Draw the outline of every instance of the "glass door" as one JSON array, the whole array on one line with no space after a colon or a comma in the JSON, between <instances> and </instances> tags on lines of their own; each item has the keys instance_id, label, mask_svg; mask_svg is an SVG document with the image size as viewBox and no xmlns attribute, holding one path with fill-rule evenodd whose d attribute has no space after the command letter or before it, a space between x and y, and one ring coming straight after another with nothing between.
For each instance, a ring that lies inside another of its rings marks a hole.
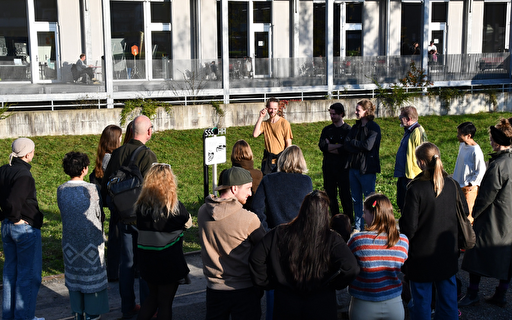
<instances>
[{"instance_id":1,"label":"glass door","mask_svg":"<svg viewBox=\"0 0 512 320\"><path fill-rule=\"evenodd\" d=\"M50 82L59 80L61 76L59 49L59 35L57 23L53 23L36 23L37 33L37 50L34 54L35 56L33 60L35 63L36 72L34 72L33 77L34 82Z\"/></svg>"}]
</instances>

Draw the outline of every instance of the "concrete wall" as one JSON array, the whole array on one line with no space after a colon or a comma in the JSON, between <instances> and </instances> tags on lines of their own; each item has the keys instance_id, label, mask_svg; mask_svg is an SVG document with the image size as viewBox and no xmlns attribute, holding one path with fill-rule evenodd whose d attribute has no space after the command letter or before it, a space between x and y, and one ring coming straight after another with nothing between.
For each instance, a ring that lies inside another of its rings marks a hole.
<instances>
[{"instance_id":1,"label":"concrete wall","mask_svg":"<svg viewBox=\"0 0 512 320\"><path fill-rule=\"evenodd\" d=\"M95 109L15 112L8 118L0 121L0 138L14 138L26 136L100 134L105 126L112 124L119 124L121 109ZM209 105L195 105L191 106L176 106L168 113L161 107L153 120L153 124L156 131L207 128L217 125L215 110ZM489 103L487 94L468 94L463 97L452 101L447 112L447 108L441 106L442 104L438 97L431 98L421 97L410 103L418 108L419 115L468 114L492 111L493 107ZM314 101L290 102L285 111L285 117L292 123L308 123L330 120L328 110L329 106L338 100L322 100ZM220 127L253 126L257 120L260 110L264 107L264 103L249 103L247 104L230 104L221 106L226 115L219 120ZM498 93L498 104L497 111L512 111L512 96L507 93ZM347 119L354 119L354 112L358 99L343 99L339 100L346 108ZM379 102L375 101L377 105L377 117L385 117L386 113Z\"/></svg>"}]
</instances>

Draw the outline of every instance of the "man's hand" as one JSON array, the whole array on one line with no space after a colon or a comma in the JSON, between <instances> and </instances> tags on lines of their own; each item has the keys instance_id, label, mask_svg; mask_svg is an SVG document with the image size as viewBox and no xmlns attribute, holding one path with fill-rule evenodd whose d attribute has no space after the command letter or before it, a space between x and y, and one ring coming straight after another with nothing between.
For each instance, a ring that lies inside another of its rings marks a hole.
<instances>
[{"instance_id":1,"label":"man's hand","mask_svg":"<svg viewBox=\"0 0 512 320\"><path fill-rule=\"evenodd\" d=\"M267 114L267 109L265 108L261 110L260 113L259 117L262 118Z\"/></svg>"}]
</instances>

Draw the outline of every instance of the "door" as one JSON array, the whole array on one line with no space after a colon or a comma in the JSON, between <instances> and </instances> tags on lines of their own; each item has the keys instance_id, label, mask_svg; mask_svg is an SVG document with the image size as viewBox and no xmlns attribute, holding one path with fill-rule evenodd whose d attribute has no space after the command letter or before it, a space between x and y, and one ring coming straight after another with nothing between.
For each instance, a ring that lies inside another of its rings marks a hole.
<instances>
[{"instance_id":1,"label":"door","mask_svg":"<svg viewBox=\"0 0 512 320\"><path fill-rule=\"evenodd\" d=\"M37 50L35 53L32 61L35 61L35 66L38 72L34 72L33 77L34 82L48 82L57 81L60 77L61 70L60 69L59 40L58 42L59 37L58 28L56 23L36 23L37 33Z\"/></svg>"},{"instance_id":2,"label":"door","mask_svg":"<svg viewBox=\"0 0 512 320\"><path fill-rule=\"evenodd\" d=\"M268 30L263 32L254 32L255 63L255 77L270 77L270 58L269 54L270 50L269 38L269 34Z\"/></svg>"}]
</instances>

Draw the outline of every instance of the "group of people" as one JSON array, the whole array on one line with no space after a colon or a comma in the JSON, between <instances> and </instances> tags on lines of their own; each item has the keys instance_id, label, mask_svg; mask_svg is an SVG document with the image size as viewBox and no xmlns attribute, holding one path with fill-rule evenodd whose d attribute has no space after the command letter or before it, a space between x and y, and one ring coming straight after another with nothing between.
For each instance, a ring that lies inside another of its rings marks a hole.
<instances>
[{"instance_id":1,"label":"group of people","mask_svg":"<svg viewBox=\"0 0 512 320\"><path fill-rule=\"evenodd\" d=\"M397 179L397 203L401 216L397 225L391 201L383 194L375 193L376 175L381 170L379 155L381 131L375 120L375 105L364 98L355 107L356 122L352 127L344 122L345 108L340 102L329 107L332 124L323 128L318 145L324 156L322 167L325 191L314 190L302 149L292 143L291 125L280 115L279 101L272 97L260 114L252 136L264 135L265 147L261 170L255 169L253 152L245 140L236 141L231 154L232 167L221 172L216 192L206 198L197 215L203 271L207 281L206 303L208 319L261 319L260 300L265 290L267 303L267 319L337 319L336 290L348 287L351 297L349 319L404 319L402 287L410 288L411 298L408 302L411 319L431 319L433 307L436 319L458 319L458 308L479 303L478 286L482 276L500 279L495 295L485 300L504 307L512 266L511 237L508 226L512 220L509 178L512 173L512 125L509 119L502 119L488 130L493 153L487 170L482 151L474 139L476 127L468 121L457 126L459 152L452 180L444 169L439 148L428 141L414 106L401 108L399 119L404 131L396 156L394 174ZM145 144L151 139L153 128L150 118L139 116L128 125L123 145L121 127L108 125L101 135L93 171L89 173L89 159L85 153L69 152L62 161L62 168L71 179L57 188L57 199L62 218L65 277L74 319L97 319L109 310L107 284L118 279L123 318L172 319L172 302L179 285L189 282L187 265L182 250L183 232L192 226L191 215L178 199L176 178L169 164L157 163L157 157ZM3 319L40 319L35 317L35 303L41 279L42 258L40 230L43 216L37 204L34 180L29 172L35 146L31 139L21 138L13 142L9 163L0 168L0 202L5 260L3 278ZM144 179L141 192L134 206L136 221L123 220L107 193L108 177L130 161L134 162ZM459 222L456 213L458 201L473 224L477 239L475 247L465 251L462 268L470 273L470 284L465 295L458 302L457 281L459 250ZM110 211L107 260L104 254L103 209L107 205ZM139 277L140 304L135 303L134 280ZM88 174L90 183L83 181Z\"/></svg>"}]
</instances>

